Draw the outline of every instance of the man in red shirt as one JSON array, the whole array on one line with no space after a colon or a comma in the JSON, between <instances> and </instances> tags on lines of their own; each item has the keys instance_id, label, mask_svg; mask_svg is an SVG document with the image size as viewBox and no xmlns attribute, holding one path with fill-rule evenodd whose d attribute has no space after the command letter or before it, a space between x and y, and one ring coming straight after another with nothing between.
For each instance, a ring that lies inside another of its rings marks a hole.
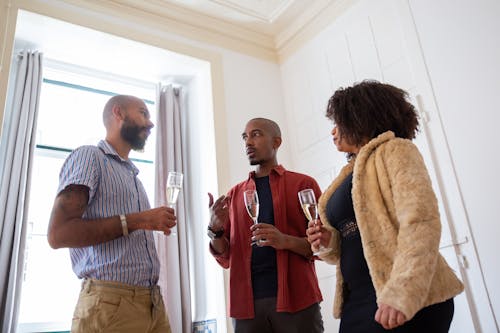
<instances>
[{"instance_id":1,"label":"man in red shirt","mask_svg":"<svg viewBox=\"0 0 500 333\"><path fill-rule=\"evenodd\" d=\"M209 192L211 218L208 229L210 239L210 251L221 266L230 269L229 313L233 320L235 333L258 332L285 332L290 333L323 332L323 324L319 304L323 300L318 284L311 250L306 238L307 220L300 206L297 193L302 189L312 188L318 198L320 194L319 186L314 179L306 175L288 171L282 166L278 164L276 155L282 141L279 127L272 119L256 118L248 122L242 136L250 163L256 169L250 173L248 179L234 186L226 196L222 196L214 202L213 197ZM259 206L258 224L254 224L246 209L243 192L247 190L256 190L259 198Z\"/></svg>"}]
</instances>

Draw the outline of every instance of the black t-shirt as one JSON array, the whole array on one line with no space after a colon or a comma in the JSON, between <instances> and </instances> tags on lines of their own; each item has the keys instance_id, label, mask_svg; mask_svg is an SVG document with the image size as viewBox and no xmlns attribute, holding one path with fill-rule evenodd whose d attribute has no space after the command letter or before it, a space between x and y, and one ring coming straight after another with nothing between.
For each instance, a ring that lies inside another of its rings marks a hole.
<instances>
[{"instance_id":1,"label":"black t-shirt","mask_svg":"<svg viewBox=\"0 0 500 333\"><path fill-rule=\"evenodd\" d=\"M270 297L276 297L277 293L277 274L276 251L272 246L261 246L253 245L252 250L251 268L252 276L252 283L254 299ZM274 225L274 213L271 190L269 180L269 176L264 177L255 178L256 188L259 198L259 214L258 219L259 223L268 223Z\"/></svg>"},{"instance_id":2,"label":"black t-shirt","mask_svg":"<svg viewBox=\"0 0 500 333\"><path fill-rule=\"evenodd\" d=\"M330 198L326 207L326 212L328 219L334 228L340 232L341 238L341 251L340 266L343 278L349 289L361 288L371 286L371 280L368 267L363 252L361 238L356 221L351 194L352 188L352 172L336 190Z\"/></svg>"}]
</instances>

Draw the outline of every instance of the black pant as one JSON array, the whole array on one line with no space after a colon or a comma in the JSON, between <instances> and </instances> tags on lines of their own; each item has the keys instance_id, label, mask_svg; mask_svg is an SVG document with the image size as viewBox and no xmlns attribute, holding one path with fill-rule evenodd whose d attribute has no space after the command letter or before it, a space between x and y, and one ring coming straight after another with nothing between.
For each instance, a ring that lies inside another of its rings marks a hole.
<instances>
[{"instance_id":1,"label":"black pant","mask_svg":"<svg viewBox=\"0 0 500 333\"><path fill-rule=\"evenodd\" d=\"M374 317L378 307L375 301L370 296L368 302L350 302L348 300L343 309L339 333L380 333L384 332L403 333L444 333L448 332L454 313L454 303L452 298L444 302L431 305L420 310L412 319L401 326L391 330L385 330L380 324L375 321Z\"/></svg>"},{"instance_id":2,"label":"black pant","mask_svg":"<svg viewBox=\"0 0 500 333\"><path fill-rule=\"evenodd\" d=\"M319 303L314 304L307 308L294 313L280 312L276 312L276 298L264 298L254 300L255 316L253 319L234 319L233 322L235 333L321 333L324 331L322 318Z\"/></svg>"}]
</instances>

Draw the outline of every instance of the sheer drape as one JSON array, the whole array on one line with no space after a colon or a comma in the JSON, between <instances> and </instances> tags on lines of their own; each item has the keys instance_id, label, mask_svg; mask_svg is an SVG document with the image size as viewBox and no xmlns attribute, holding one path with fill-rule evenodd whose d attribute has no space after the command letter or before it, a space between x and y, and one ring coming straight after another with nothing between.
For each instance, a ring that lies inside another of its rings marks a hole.
<instances>
[{"instance_id":1,"label":"sheer drape","mask_svg":"<svg viewBox=\"0 0 500 333\"><path fill-rule=\"evenodd\" d=\"M1 154L0 213L0 319L2 325L2 332L14 332L17 325L17 321L22 280L24 260L26 225L32 159L35 143L35 132L42 75L42 54L38 52L23 51L18 57L15 63L17 67L14 92L13 96L6 109L8 115L3 129Z\"/></svg>"},{"instance_id":2,"label":"sheer drape","mask_svg":"<svg viewBox=\"0 0 500 333\"><path fill-rule=\"evenodd\" d=\"M176 208L177 222L176 235L166 236L156 233L157 249L159 254L161 265L160 279L159 283L162 289L170 321L172 332L191 332L191 297L189 273L188 230L186 222L187 216L187 203L190 192L190 180L186 172L186 143L185 130L186 122L184 100L182 89L168 85L159 87L157 102L158 108L156 126L157 136L156 161L155 202L156 206L166 205L166 183L168 171L178 171L184 174L183 187L180 194Z\"/></svg>"}]
</instances>

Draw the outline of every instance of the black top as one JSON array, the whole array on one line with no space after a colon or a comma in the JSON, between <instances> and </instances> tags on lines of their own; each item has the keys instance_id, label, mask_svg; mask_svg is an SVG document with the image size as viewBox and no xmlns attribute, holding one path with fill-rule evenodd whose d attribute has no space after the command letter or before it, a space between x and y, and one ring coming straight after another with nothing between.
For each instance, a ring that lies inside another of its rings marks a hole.
<instances>
[{"instance_id":1,"label":"black top","mask_svg":"<svg viewBox=\"0 0 500 333\"><path fill-rule=\"evenodd\" d=\"M252 250L251 268L252 276L252 283L254 299L270 297L276 297L277 293L277 273L276 250L270 246L261 246L253 245ZM272 196L269 180L269 176L264 177L255 178L256 188L259 198L259 215L258 219L259 223L268 223L274 225L274 214Z\"/></svg>"},{"instance_id":2,"label":"black top","mask_svg":"<svg viewBox=\"0 0 500 333\"><path fill-rule=\"evenodd\" d=\"M340 267L344 281L349 289L358 288L367 284L371 285L371 280L366 261L364 257L360 234L357 225L353 205L351 192L352 190L352 172L336 190L330 198L326 206L326 214L332 226L340 232L341 238L341 250Z\"/></svg>"},{"instance_id":3,"label":"black top","mask_svg":"<svg viewBox=\"0 0 500 333\"><path fill-rule=\"evenodd\" d=\"M326 207L326 214L333 227L339 231L341 236L341 249L340 268L344 279L343 292L343 305L339 333L374 333L389 332L373 319L378 308L376 300L376 294L363 253L361 238L356 221L351 194L352 188L352 172L337 189L329 200ZM429 306L421 310L407 323L390 331L395 333L424 332L430 332L441 333L448 332L453 315L453 298L444 302Z\"/></svg>"}]
</instances>

